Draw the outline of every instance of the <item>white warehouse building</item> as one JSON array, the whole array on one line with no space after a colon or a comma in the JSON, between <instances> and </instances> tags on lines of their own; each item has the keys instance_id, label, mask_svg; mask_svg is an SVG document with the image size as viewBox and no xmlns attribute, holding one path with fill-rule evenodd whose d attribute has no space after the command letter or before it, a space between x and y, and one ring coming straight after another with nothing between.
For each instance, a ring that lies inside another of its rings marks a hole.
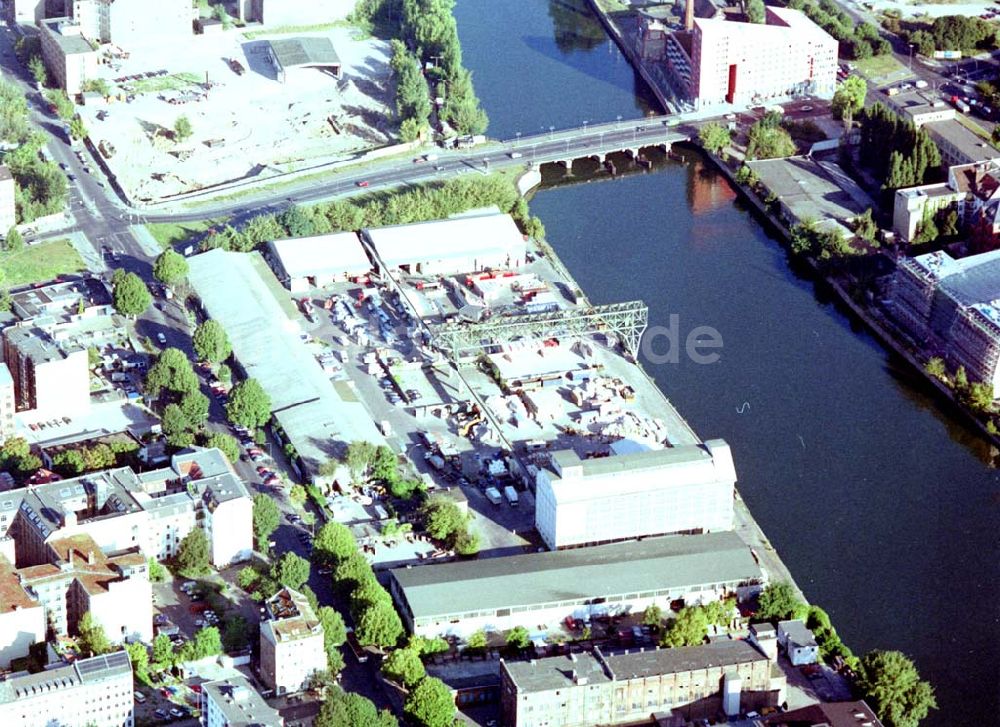
<instances>
[{"instance_id":1,"label":"white warehouse building","mask_svg":"<svg viewBox=\"0 0 1000 727\"><path fill-rule=\"evenodd\" d=\"M294 294L367 275L373 267L355 232L342 232L308 237L276 240L269 243L267 256L278 279Z\"/></svg>"},{"instance_id":2,"label":"white warehouse building","mask_svg":"<svg viewBox=\"0 0 1000 727\"><path fill-rule=\"evenodd\" d=\"M550 467L540 469L536 477L536 502L535 525L546 544L554 549L664 534L727 531L733 528L733 500L736 475L729 444L717 438L700 445L688 445L583 460L572 449L554 453Z\"/></svg>"},{"instance_id":3,"label":"white warehouse building","mask_svg":"<svg viewBox=\"0 0 1000 727\"><path fill-rule=\"evenodd\" d=\"M584 548L400 568L390 570L390 589L409 631L427 637L452 635L463 638L477 631L503 632L520 625L535 633L557 628L566 617L585 618L640 613L652 603L666 610L678 599L689 605L707 603L734 596L741 602L760 591L766 579L749 548L735 532L653 538Z\"/></svg>"},{"instance_id":4,"label":"white warehouse building","mask_svg":"<svg viewBox=\"0 0 1000 727\"><path fill-rule=\"evenodd\" d=\"M362 230L363 236L373 250L381 272L400 272L413 275L450 275L492 269L505 269L518 267L525 263L527 241L511 217L494 209L442 220Z\"/></svg>"}]
</instances>

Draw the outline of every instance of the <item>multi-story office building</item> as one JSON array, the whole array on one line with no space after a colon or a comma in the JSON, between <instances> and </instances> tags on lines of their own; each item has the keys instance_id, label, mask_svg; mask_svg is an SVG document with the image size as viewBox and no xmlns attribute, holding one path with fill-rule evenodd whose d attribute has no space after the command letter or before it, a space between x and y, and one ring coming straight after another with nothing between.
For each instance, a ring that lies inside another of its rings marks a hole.
<instances>
[{"instance_id":1,"label":"multi-story office building","mask_svg":"<svg viewBox=\"0 0 1000 727\"><path fill-rule=\"evenodd\" d=\"M0 165L0 235L5 236L8 232L16 223L16 204L15 200L16 184L8 167Z\"/></svg>"},{"instance_id":2,"label":"multi-story office building","mask_svg":"<svg viewBox=\"0 0 1000 727\"><path fill-rule=\"evenodd\" d=\"M706 603L733 596L742 601L761 590L765 579L749 548L735 532L647 539L583 548L393 569L390 573L390 590L410 632L427 637L451 635L462 637L480 630L499 633L521 625L535 632L557 627L566 617L585 618L641 612L653 603L666 611L678 599L688 604Z\"/></svg>"},{"instance_id":3,"label":"multi-story office building","mask_svg":"<svg viewBox=\"0 0 1000 727\"><path fill-rule=\"evenodd\" d=\"M72 664L33 674L23 674L0 682L0 724L22 727L92 727L131 727L134 723L134 701L132 668L126 651L76 661Z\"/></svg>"},{"instance_id":4,"label":"multi-story office building","mask_svg":"<svg viewBox=\"0 0 1000 727\"><path fill-rule=\"evenodd\" d=\"M44 419L78 415L87 412L90 406L90 387L88 354L85 348L76 344L57 341L46 330L29 324L8 327L3 332L4 358L13 380L15 392L15 407L18 412L30 411L35 418Z\"/></svg>"},{"instance_id":5,"label":"multi-story office building","mask_svg":"<svg viewBox=\"0 0 1000 727\"><path fill-rule=\"evenodd\" d=\"M235 476L223 454L217 449L195 448L173 455L170 466L139 474L126 467L88 474L81 477L7 492L0 495L0 523L7 523L2 533L12 536L16 543L16 564L19 568L50 563L50 542L84 533L104 552L116 553L138 548L148 556L161 559L175 555L181 541L195 527L201 527L208 538L213 566L222 567L249 559L253 548L252 501L244 484Z\"/></svg>"},{"instance_id":6,"label":"multi-story office building","mask_svg":"<svg viewBox=\"0 0 1000 727\"><path fill-rule=\"evenodd\" d=\"M987 383L995 392L1000 380L1000 249L986 253L956 260L942 250L903 260L898 266L892 280L889 309L896 321L925 351L943 355L954 367L963 366L970 381Z\"/></svg>"},{"instance_id":7,"label":"multi-story office building","mask_svg":"<svg viewBox=\"0 0 1000 727\"><path fill-rule=\"evenodd\" d=\"M682 532L693 533L732 530L733 496L736 474L729 446L723 440L711 440L701 445L686 445L583 460L571 449L554 453L551 466L540 469L536 477L535 525L545 543L553 549Z\"/></svg>"},{"instance_id":8,"label":"multi-story office building","mask_svg":"<svg viewBox=\"0 0 1000 727\"><path fill-rule=\"evenodd\" d=\"M243 676L235 676L227 679L203 683L200 702L201 710L201 726L206 727L283 727L284 722L279 713L268 705Z\"/></svg>"},{"instance_id":9,"label":"multi-story office building","mask_svg":"<svg viewBox=\"0 0 1000 727\"><path fill-rule=\"evenodd\" d=\"M305 688L311 675L328 668L324 644L324 630L305 596L289 588L284 588L265 602L266 620L260 625L260 672L262 680L278 694L300 691Z\"/></svg>"},{"instance_id":10,"label":"multi-story office building","mask_svg":"<svg viewBox=\"0 0 1000 727\"><path fill-rule=\"evenodd\" d=\"M715 716L721 711L730 716L784 702L786 678L770 660L746 641L728 640L698 646L605 655L596 647L594 651L528 661L511 662L501 661L501 704L504 724L510 727L587 727L591 725L646 724L654 713L687 721Z\"/></svg>"},{"instance_id":11,"label":"multi-story office building","mask_svg":"<svg viewBox=\"0 0 1000 727\"><path fill-rule=\"evenodd\" d=\"M97 77L98 57L97 49L84 37L82 27L67 17L44 20L39 23L42 56L46 66L56 85L72 96L81 92L86 81Z\"/></svg>"},{"instance_id":12,"label":"multi-story office building","mask_svg":"<svg viewBox=\"0 0 1000 727\"><path fill-rule=\"evenodd\" d=\"M836 83L838 42L799 11L784 8L766 7L766 22L762 24L738 22L722 19L695 19L691 43L691 94L699 107L719 105L724 103L745 106L802 95L832 98Z\"/></svg>"}]
</instances>

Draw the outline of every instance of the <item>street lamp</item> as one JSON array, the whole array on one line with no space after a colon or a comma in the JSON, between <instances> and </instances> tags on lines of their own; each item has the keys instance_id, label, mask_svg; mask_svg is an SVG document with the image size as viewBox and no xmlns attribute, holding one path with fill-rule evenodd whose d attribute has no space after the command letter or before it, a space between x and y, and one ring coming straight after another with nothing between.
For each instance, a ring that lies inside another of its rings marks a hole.
<instances>
[{"instance_id":1,"label":"street lamp","mask_svg":"<svg viewBox=\"0 0 1000 727\"><path fill-rule=\"evenodd\" d=\"M554 126L549 126L550 138L550 139L554 137Z\"/></svg>"},{"instance_id":2,"label":"street lamp","mask_svg":"<svg viewBox=\"0 0 1000 727\"><path fill-rule=\"evenodd\" d=\"M515 144L515 146L517 146L519 142L521 136L521 132L516 130L515 135L516 139Z\"/></svg>"},{"instance_id":3,"label":"street lamp","mask_svg":"<svg viewBox=\"0 0 1000 727\"><path fill-rule=\"evenodd\" d=\"M618 129L620 125L620 123L622 119L622 115L618 114L616 118L616 129Z\"/></svg>"},{"instance_id":4,"label":"street lamp","mask_svg":"<svg viewBox=\"0 0 1000 727\"><path fill-rule=\"evenodd\" d=\"M914 45L913 43L909 43L909 59L908 66L910 71L912 71L912 61Z\"/></svg>"},{"instance_id":5,"label":"street lamp","mask_svg":"<svg viewBox=\"0 0 1000 727\"><path fill-rule=\"evenodd\" d=\"M585 120L582 122L583 126L584 134L586 134L587 128L589 121L587 120Z\"/></svg>"}]
</instances>

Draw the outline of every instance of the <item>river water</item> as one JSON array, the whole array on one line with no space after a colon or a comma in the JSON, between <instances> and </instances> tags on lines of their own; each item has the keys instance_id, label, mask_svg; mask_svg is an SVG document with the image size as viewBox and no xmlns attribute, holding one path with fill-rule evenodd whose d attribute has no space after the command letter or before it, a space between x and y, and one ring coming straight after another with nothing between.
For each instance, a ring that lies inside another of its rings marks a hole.
<instances>
[{"instance_id":1,"label":"river water","mask_svg":"<svg viewBox=\"0 0 1000 727\"><path fill-rule=\"evenodd\" d=\"M724 179L692 153L687 164L667 161L649 172L610 179L603 175L564 178L562 170L546 168L546 183L530 204L545 224L550 242L591 299L600 303L640 298L650 306L650 325L668 326L675 314L681 343L694 326L713 326L724 340L718 364L644 364L702 438L723 437L733 446L742 496L811 601L827 609L845 642L858 654L874 648L898 649L911 656L936 689L940 707L924 725L997 725L1000 711L1000 482L990 447L940 408L897 360L847 318L813 282L792 273L783 249L742 205ZM491 121L490 134L499 137L644 115L651 108L648 93L581 0L458 0L456 11L465 60Z\"/></svg>"}]
</instances>

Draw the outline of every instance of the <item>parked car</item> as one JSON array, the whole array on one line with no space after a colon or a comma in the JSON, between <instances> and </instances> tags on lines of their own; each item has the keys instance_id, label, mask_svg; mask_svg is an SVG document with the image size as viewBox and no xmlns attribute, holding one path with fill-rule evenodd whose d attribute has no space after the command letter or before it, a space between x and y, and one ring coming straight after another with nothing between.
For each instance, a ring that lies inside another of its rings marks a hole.
<instances>
[{"instance_id":1,"label":"parked car","mask_svg":"<svg viewBox=\"0 0 1000 727\"><path fill-rule=\"evenodd\" d=\"M167 342L167 340L164 334L165 333L160 332L158 333L157 334L157 338L158 342L162 345L165 345Z\"/></svg>"}]
</instances>

